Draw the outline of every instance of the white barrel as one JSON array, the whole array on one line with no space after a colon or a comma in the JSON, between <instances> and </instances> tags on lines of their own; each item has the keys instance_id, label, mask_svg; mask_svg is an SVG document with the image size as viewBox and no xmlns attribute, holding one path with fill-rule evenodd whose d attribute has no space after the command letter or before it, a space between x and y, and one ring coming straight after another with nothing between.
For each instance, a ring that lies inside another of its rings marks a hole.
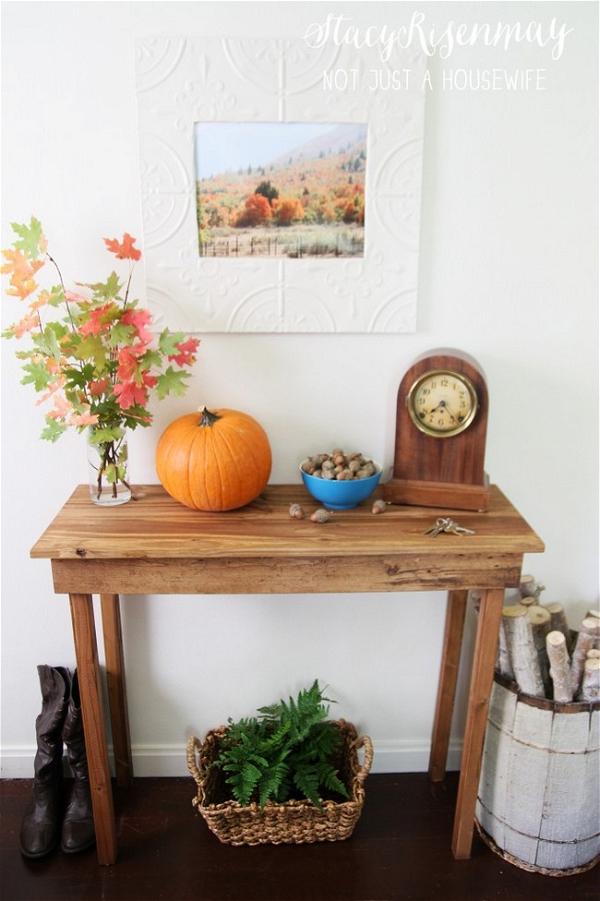
<instances>
[{"instance_id":1,"label":"white barrel","mask_svg":"<svg viewBox=\"0 0 600 901\"><path fill-rule=\"evenodd\" d=\"M520 694L516 684L496 673L490 702L476 812L476 823L484 841L503 858L525 869L557 876L570 875L594 866L600 858L600 702L561 703Z\"/></svg>"}]
</instances>

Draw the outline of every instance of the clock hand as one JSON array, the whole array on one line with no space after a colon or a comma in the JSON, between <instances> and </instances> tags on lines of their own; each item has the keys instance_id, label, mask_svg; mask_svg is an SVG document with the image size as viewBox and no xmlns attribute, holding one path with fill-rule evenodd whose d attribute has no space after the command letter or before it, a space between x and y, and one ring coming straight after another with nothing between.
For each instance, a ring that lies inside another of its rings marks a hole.
<instances>
[{"instance_id":1,"label":"clock hand","mask_svg":"<svg viewBox=\"0 0 600 901\"><path fill-rule=\"evenodd\" d=\"M440 407L444 410L446 410L451 419L455 422L457 422L456 418L451 412L445 400L441 400L434 408L429 411L427 415L433 415Z\"/></svg>"}]
</instances>

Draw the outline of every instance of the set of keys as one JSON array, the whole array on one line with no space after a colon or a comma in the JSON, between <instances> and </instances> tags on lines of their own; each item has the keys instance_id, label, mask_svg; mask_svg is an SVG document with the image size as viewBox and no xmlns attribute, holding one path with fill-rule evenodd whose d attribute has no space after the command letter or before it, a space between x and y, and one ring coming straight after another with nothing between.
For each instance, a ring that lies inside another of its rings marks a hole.
<instances>
[{"instance_id":1,"label":"set of keys","mask_svg":"<svg viewBox=\"0 0 600 901\"><path fill-rule=\"evenodd\" d=\"M475 534L474 530L463 527L449 517L441 517L436 520L434 525L427 530L424 534L434 537L442 533L447 533L459 535L471 535Z\"/></svg>"}]
</instances>

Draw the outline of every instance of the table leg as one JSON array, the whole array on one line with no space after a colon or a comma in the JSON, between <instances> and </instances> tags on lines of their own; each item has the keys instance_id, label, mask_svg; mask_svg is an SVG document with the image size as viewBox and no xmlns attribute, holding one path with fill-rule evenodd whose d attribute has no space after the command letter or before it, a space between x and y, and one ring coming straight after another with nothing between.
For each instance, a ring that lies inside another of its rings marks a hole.
<instances>
[{"instance_id":1,"label":"table leg","mask_svg":"<svg viewBox=\"0 0 600 901\"><path fill-rule=\"evenodd\" d=\"M107 683L117 784L124 787L130 784L132 776L132 765L126 693L119 595L100 595L104 641Z\"/></svg>"},{"instance_id":2,"label":"table leg","mask_svg":"<svg viewBox=\"0 0 600 901\"><path fill-rule=\"evenodd\" d=\"M461 764L461 768L452 842L452 851L456 859L469 859L471 852L475 810L483 745L486 727L489 698L492 686L504 593L504 589L489 589L483 592L477 622L476 640L471 675L467 716Z\"/></svg>"},{"instance_id":3,"label":"table leg","mask_svg":"<svg viewBox=\"0 0 600 901\"><path fill-rule=\"evenodd\" d=\"M100 685L100 678L92 596L87 594L70 594L70 601L81 703L96 839L98 860L100 864L107 865L116 862L117 846L112 793Z\"/></svg>"},{"instance_id":4,"label":"table leg","mask_svg":"<svg viewBox=\"0 0 600 901\"><path fill-rule=\"evenodd\" d=\"M429 765L429 779L434 782L442 782L445 776L450 733L466 611L468 592L463 590L448 592L443 647L433 728Z\"/></svg>"}]
</instances>

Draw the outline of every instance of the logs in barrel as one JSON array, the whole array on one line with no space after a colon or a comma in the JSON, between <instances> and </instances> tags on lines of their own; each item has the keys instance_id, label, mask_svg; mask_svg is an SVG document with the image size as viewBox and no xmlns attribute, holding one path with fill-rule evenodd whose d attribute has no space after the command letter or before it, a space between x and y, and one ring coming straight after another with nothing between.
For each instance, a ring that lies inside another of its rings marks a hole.
<instances>
[{"instance_id":1,"label":"logs in barrel","mask_svg":"<svg viewBox=\"0 0 600 901\"><path fill-rule=\"evenodd\" d=\"M504 859L524 869L554 876L571 875L593 867L600 859L600 701L562 703L520 693L514 682L496 672L490 704L476 812L476 823L484 841Z\"/></svg>"}]
</instances>

